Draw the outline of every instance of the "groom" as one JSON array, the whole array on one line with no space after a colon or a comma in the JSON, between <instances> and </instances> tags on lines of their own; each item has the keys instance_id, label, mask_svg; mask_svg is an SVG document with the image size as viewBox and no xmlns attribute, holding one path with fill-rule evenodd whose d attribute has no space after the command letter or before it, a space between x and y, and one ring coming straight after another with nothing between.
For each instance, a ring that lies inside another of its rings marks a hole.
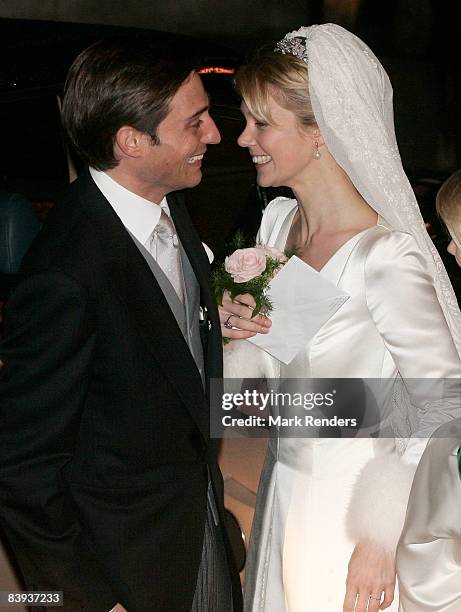
<instances>
[{"instance_id":1,"label":"groom","mask_svg":"<svg viewBox=\"0 0 461 612\"><path fill-rule=\"evenodd\" d=\"M54 209L23 263L21 281L5 307L0 396L3 419L0 429L0 521L21 568L28 591L63 591L65 610L149 612L238 612L241 608L240 586L224 530L222 478L217 464L215 443L209 439L209 379L221 376L221 335L216 305L209 281L209 261L177 190L196 186L201 181L201 164L208 145L220 142L220 135L209 113L209 101L188 53L161 52L144 40L100 41L80 54L69 71L63 107L64 126L80 157L88 165Z\"/></svg>"}]
</instances>

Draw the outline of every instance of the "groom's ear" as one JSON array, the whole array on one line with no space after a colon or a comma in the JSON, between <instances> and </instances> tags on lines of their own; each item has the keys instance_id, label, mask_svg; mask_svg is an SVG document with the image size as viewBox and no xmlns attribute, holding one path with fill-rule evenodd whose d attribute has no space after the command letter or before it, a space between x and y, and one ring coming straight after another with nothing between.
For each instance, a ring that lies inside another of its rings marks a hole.
<instances>
[{"instance_id":1,"label":"groom's ear","mask_svg":"<svg viewBox=\"0 0 461 612\"><path fill-rule=\"evenodd\" d=\"M116 158L119 159L123 157L137 158L141 156L144 146L145 134L130 126L122 126L117 132L114 141L114 153Z\"/></svg>"}]
</instances>

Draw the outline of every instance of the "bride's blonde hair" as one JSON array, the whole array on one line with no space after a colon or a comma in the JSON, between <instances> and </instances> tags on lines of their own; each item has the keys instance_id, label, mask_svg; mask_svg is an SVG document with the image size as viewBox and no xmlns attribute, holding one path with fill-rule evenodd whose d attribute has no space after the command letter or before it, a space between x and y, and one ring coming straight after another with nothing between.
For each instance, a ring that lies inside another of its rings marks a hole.
<instances>
[{"instance_id":1,"label":"bride's blonde hair","mask_svg":"<svg viewBox=\"0 0 461 612\"><path fill-rule=\"evenodd\" d=\"M457 247L461 249L461 169L454 173L443 183L436 196L436 204L437 212L449 231Z\"/></svg>"},{"instance_id":2,"label":"bride's blonde hair","mask_svg":"<svg viewBox=\"0 0 461 612\"><path fill-rule=\"evenodd\" d=\"M235 84L237 91L246 103L250 112L256 120L274 125L274 120L270 113L268 99L270 95L283 107L293 112L302 127L317 126L310 99L309 90L308 68L306 63L294 56L268 50L262 50L257 53L248 64L242 66L238 71L235 78Z\"/></svg>"}]
</instances>

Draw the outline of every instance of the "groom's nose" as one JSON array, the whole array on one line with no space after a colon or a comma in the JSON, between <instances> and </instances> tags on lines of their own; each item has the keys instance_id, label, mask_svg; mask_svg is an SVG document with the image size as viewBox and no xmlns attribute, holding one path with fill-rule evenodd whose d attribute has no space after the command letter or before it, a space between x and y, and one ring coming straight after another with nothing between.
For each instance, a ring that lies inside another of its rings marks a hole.
<instances>
[{"instance_id":1,"label":"groom's nose","mask_svg":"<svg viewBox=\"0 0 461 612\"><path fill-rule=\"evenodd\" d=\"M202 132L202 142L206 144L218 144L221 140L221 136L219 131L214 121L209 114L204 120L204 124Z\"/></svg>"}]
</instances>

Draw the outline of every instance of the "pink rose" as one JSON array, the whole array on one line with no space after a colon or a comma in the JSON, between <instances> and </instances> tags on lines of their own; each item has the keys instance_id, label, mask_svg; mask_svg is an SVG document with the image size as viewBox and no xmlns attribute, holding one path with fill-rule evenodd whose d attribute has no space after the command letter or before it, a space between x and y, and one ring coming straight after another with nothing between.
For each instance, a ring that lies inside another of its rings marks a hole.
<instances>
[{"instance_id":1,"label":"pink rose","mask_svg":"<svg viewBox=\"0 0 461 612\"><path fill-rule=\"evenodd\" d=\"M257 248L263 250L266 256L270 257L279 261L282 263L288 262L288 258L284 255L284 253L274 247L266 246L268 245L264 245L260 244L262 245L257 245L256 249Z\"/></svg>"},{"instance_id":2,"label":"pink rose","mask_svg":"<svg viewBox=\"0 0 461 612\"><path fill-rule=\"evenodd\" d=\"M244 283L258 276L264 272L266 268L266 255L263 249L259 248L247 248L245 249L238 249L231 255L225 259L225 269L233 278L234 282L239 283Z\"/></svg>"}]
</instances>

